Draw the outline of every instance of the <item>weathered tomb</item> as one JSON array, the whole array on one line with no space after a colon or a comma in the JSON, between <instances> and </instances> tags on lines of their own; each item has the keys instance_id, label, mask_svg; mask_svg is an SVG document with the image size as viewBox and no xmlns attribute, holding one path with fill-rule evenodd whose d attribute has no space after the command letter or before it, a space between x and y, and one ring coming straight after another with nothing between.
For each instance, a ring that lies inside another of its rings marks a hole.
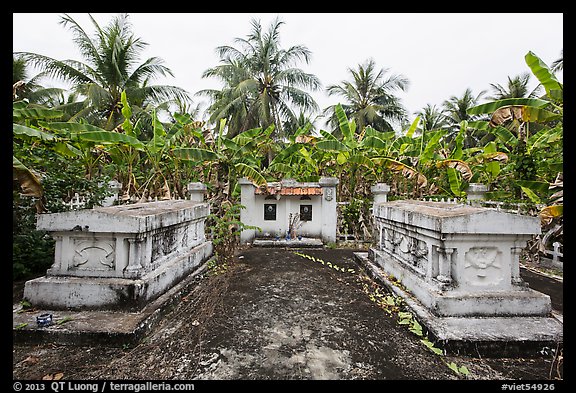
<instances>
[{"instance_id":1,"label":"weathered tomb","mask_svg":"<svg viewBox=\"0 0 576 393\"><path fill-rule=\"evenodd\" d=\"M241 243L251 243L257 238L285 241L287 232L289 236L293 226L294 232L299 237L319 239L325 243L336 242L337 209L336 187L339 179L333 178L320 178L319 182L298 182L292 179L285 179L279 182L269 182L266 187L257 187L250 181L246 179L240 179L241 191L241 203L245 208L241 210L241 215L240 219L244 224L260 228L260 230L250 229L244 229L241 233ZM291 226L291 222L296 216L295 225Z\"/></svg>"},{"instance_id":2,"label":"weathered tomb","mask_svg":"<svg viewBox=\"0 0 576 393\"><path fill-rule=\"evenodd\" d=\"M401 280L402 284L437 316L452 316L547 315L551 310L549 296L528 288L520 277L519 262L520 253L532 235L540 232L539 218L506 213L486 208L473 207L461 204L419 201L394 201L375 205L374 215L379 234L378 248L372 250L374 261L388 273Z\"/></svg>"},{"instance_id":3,"label":"weathered tomb","mask_svg":"<svg viewBox=\"0 0 576 393\"><path fill-rule=\"evenodd\" d=\"M212 243L206 239L204 225L209 212L209 204L194 200L176 200L131 204L39 215L37 221L37 229L48 231L56 241L54 262L45 276L25 282L24 296L32 305L39 308L81 310L120 310L135 311L139 310L174 286L212 255Z\"/></svg>"},{"instance_id":4,"label":"weathered tomb","mask_svg":"<svg viewBox=\"0 0 576 393\"><path fill-rule=\"evenodd\" d=\"M375 202L373 207L377 244L369 250L365 263L373 274L404 299L435 339L441 342L449 351L508 355L528 352L536 353L544 348L555 348L563 339L563 324L552 314L550 296L529 288L520 275L520 255L532 235L540 233L540 218L508 213L493 209L453 203L401 200L389 202Z\"/></svg>"}]
</instances>

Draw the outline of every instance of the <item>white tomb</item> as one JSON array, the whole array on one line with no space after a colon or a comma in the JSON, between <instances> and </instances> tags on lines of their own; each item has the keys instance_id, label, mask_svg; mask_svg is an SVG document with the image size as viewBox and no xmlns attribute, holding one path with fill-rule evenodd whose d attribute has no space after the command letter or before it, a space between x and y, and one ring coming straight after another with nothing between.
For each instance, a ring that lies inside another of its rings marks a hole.
<instances>
[{"instance_id":1,"label":"white tomb","mask_svg":"<svg viewBox=\"0 0 576 393\"><path fill-rule=\"evenodd\" d=\"M386 273L395 277L426 307L436 316L547 316L552 309L549 296L528 288L521 278L519 261L520 253L532 235L540 233L539 218L507 213L491 209L451 203L403 200L375 204L373 213L378 234L378 247L371 250L372 258Z\"/></svg>"},{"instance_id":2,"label":"white tomb","mask_svg":"<svg viewBox=\"0 0 576 393\"><path fill-rule=\"evenodd\" d=\"M33 306L54 309L65 309L82 310L86 309L139 310L179 282L212 255L212 243L205 238L204 224L209 212L209 204L195 200L176 200L131 204L38 215L36 229L50 232L56 241L54 262L45 276L25 282L24 296Z\"/></svg>"}]
</instances>

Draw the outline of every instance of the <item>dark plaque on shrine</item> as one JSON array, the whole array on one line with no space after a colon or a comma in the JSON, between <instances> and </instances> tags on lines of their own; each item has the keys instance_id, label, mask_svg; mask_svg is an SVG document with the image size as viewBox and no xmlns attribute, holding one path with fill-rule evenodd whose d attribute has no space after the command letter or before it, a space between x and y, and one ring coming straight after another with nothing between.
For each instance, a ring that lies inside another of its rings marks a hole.
<instances>
[{"instance_id":1,"label":"dark plaque on shrine","mask_svg":"<svg viewBox=\"0 0 576 393\"><path fill-rule=\"evenodd\" d=\"M303 221L311 221L312 219L312 205L300 205L300 220Z\"/></svg>"},{"instance_id":2,"label":"dark plaque on shrine","mask_svg":"<svg viewBox=\"0 0 576 393\"><path fill-rule=\"evenodd\" d=\"M277 205L275 204L264 204L264 220L276 220L276 211Z\"/></svg>"}]
</instances>

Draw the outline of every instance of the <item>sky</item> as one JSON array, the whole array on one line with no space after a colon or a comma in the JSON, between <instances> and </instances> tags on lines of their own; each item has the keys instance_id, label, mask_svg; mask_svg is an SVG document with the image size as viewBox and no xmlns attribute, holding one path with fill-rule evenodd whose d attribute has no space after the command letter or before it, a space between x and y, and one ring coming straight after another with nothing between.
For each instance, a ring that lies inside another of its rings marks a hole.
<instances>
[{"instance_id":1,"label":"sky","mask_svg":"<svg viewBox=\"0 0 576 393\"><path fill-rule=\"evenodd\" d=\"M138 64L150 57L160 57L175 77L158 78L152 83L177 86L188 91L196 103L206 103L206 98L193 95L201 89L218 89L222 87L217 78L201 78L204 71L221 63L215 48L226 45L239 48L234 39L247 37L252 31L251 20L259 20L265 32L276 17L285 23L280 28L280 45L284 50L294 45L302 45L311 51L310 63L300 62L297 67L318 77L324 88L352 78L350 70L372 58L378 70L386 69L385 76L402 75L410 81L406 91L396 93L409 113L410 120L428 104L440 107L443 102L453 96L461 97L469 87L475 96L484 90L492 94L491 83L506 86L508 78L530 71L523 58L530 50L549 66L563 54L563 13L129 13L133 34L148 44ZM72 32L59 23L62 13L13 13L13 51L33 52L60 60L71 59L84 61L73 41ZM311 94L322 109L342 101L340 96L328 96L323 90ZM91 37L95 29L87 13L69 13ZM105 27L117 13L92 13L100 27ZM537 79L532 76L531 89L537 86ZM563 73L558 73L558 78L563 81Z\"/></svg>"}]
</instances>

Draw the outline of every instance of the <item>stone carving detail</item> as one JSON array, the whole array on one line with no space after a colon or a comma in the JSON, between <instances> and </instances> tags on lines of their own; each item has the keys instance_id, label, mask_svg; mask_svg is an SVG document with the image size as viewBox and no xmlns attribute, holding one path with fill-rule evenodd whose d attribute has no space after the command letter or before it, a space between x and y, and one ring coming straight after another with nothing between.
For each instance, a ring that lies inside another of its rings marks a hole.
<instances>
[{"instance_id":1,"label":"stone carving detail","mask_svg":"<svg viewBox=\"0 0 576 393\"><path fill-rule=\"evenodd\" d=\"M183 228L182 233L180 244L180 247L183 248L187 247L188 245L189 228ZM194 231L196 225L191 225Z\"/></svg>"},{"instance_id":2,"label":"stone carving detail","mask_svg":"<svg viewBox=\"0 0 576 393\"><path fill-rule=\"evenodd\" d=\"M398 258L416 268L420 271L424 272L426 264L428 263L428 246L426 242L415 237L409 236L388 228L383 228L381 231L381 248L385 248L392 253Z\"/></svg>"},{"instance_id":3,"label":"stone carving detail","mask_svg":"<svg viewBox=\"0 0 576 393\"><path fill-rule=\"evenodd\" d=\"M417 258L426 258L428 254L428 247L426 242L416 239L414 239L413 247L412 248L411 253Z\"/></svg>"},{"instance_id":4,"label":"stone carving detail","mask_svg":"<svg viewBox=\"0 0 576 393\"><path fill-rule=\"evenodd\" d=\"M333 197L334 192L332 188L326 188L325 191L325 199L326 201L330 201L334 198Z\"/></svg>"},{"instance_id":5,"label":"stone carving detail","mask_svg":"<svg viewBox=\"0 0 576 393\"><path fill-rule=\"evenodd\" d=\"M115 246L113 241L79 240L75 242L75 251L72 262L72 268L86 270L109 270L114 269L114 262Z\"/></svg>"},{"instance_id":6,"label":"stone carving detail","mask_svg":"<svg viewBox=\"0 0 576 393\"><path fill-rule=\"evenodd\" d=\"M468 283L472 285L482 286L485 285L496 285L503 279L502 274L500 252L497 247L471 247L465 254L464 275Z\"/></svg>"},{"instance_id":7,"label":"stone carving detail","mask_svg":"<svg viewBox=\"0 0 576 393\"><path fill-rule=\"evenodd\" d=\"M168 228L157 233L153 235L152 240L152 260L155 260L160 257L168 255L175 251L179 244L178 239L178 228Z\"/></svg>"}]
</instances>

